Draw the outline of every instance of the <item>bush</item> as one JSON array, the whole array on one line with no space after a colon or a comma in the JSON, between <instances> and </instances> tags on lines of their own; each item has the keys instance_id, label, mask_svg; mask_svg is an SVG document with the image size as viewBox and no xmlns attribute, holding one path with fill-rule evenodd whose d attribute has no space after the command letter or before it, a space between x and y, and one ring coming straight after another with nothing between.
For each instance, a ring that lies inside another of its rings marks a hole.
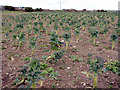
<instances>
[{"instance_id":1,"label":"bush","mask_svg":"<svg viewBox=\"0 0 120 90\"><path fill-rule=\"evenodd\" d=\"M44 10L41 8L36 8L35 11L40 11L40 12Z\"/></svg>"},{"instance_id":2,"label":"bush","mask_svg":"<svg viewBox=\"0 0 120 90\"><path fill-rule=\"evenodd\" d=\"M9 6L4 6L4 9L7 10L11 11L15 11L15 7Z\"/></svg>"},{"instance_id":3,"label":"bush","mask_svg":"<svg viewBox=\"0 0 120 90\"><path fill-rule=\"evenodd\" d=\"M25 11L28 12L33 12L35 10L31 8L33 7L25 7Z\"/></svg>"}]
</instances>

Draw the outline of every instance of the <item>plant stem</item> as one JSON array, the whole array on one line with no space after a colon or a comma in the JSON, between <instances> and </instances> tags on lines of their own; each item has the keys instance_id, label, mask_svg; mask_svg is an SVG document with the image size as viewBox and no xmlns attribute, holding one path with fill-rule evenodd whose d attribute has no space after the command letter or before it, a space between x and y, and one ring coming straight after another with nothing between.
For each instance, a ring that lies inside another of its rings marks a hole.
<instances>
[{"instance_id":1,"label":"plant stem","mask_svg":"<svg viewBox=\"0 0 120 90\"><path fill-rule=\"evenodd\" d=\"M46 29L46 31L46 36L48 33Z\"/></svg>"},{"instance_id":2,"label":"plant stem","mask_svg":"<svg viewBox=\"0 0 120 90\"><path fill-rule=\"evenodd\" d=\"M37 34L35 34L35 39L37 36Z\"/></svg>"},{"instance_id":3,"label":"plant stem","mask_svg":"<svg viewBox=\"0 0 120 90\"><path fill-rule=\"evenodd\" d=\"M56 30L56 35L58 33Z\"/></svg>"},{"instance_id":4,"label":"plant stem","mask_svg":"<svg viewBox=\"0 0 120 90\"><path fill-rule=\"evenodd\" d=\"M36 49L32 49L32 54L31 54L33 57L35 50Z\"/></svg>"},{"instance_id":5,"label":"plant stem","mask_svg":"<svg viewBox=\"0 0 120 90\"><path fill-rule=\"evenodd\" d=\"M97 86L97 79L98 81L97 73L94 73L95 76L93 78L94 82L93 83L93 88L96 88Z\"/></svg>"},{"instance_id":6,"label":"plant stem","mask_svg":"<svg viewBox=\"0 0 120 90\"><path fill-rule=\"evenodd\" d=\"M114 46L115 41L113 39L112 44L113 42L112 47L113 50Z\"/></svg>"},{"instance_id":7,"label":"plant stem","mask_svg":"<svg viewBox=\"0 0 120 90\"><path fill-rule=\"evenodd\" d=\"M22 79L19 84L16 85L18 86L24 82L25 80L22 76Z\"/></svg>"},{"instance_id":8,"label":"plant stem","mask_svg":"<svg viewBox=\"0 0 120 90\"><path fill-rule=\"evenodd\" d=\"M78 44L78 33L77 36L77 41L76 41Z\"/></svg>"},{"instance_id":9,"label":"plant stem","mask_svg":"<svg viewBox=\"0 0 120 90\"><path fill-rule=\"evenodd\" d=\"M83 27L83 32L85 29L83 25Z\"/></svg>"},{"instance_id":10,"label":"plant stem","mask_svg":"<svg viewBox=\"0 0 120 90\"><path fill-rule=\"evenodd\" d=\"M20 40L18 49L20 49L22 41L21 42Z\"/></svg>"},{"instance_id":11,"label":"plant stem","mask_svg":"<svg viewBox=\"0 0 120 90\"><path fill-rule=\"evenodd\" d=\"M106 36L104 33L104 38L105 40L105 36Z\"/></svg>"},{"instance_id":12,"label":"plant stem","mask_svg":"<svg viewBox=\"0 0 120 90\"><path fill-rule=\"evenodd\" d=\"M66 40L66 52L68 48L68 42Z\"/></svg>"},{"instance_id":13,"label":"plant stem","mask_svg":"<svg viewBox=\"0 0 120 90\"><path fill-rule=\"evenodd\" d=\"M40 87L43 86L43 81L41 80L39 81Z\"/></svg>"},{"instance_id":14,"label":"plant stem","mask_svg":"<svg viewBox=\"0 0 120 90\"><path fill-rule=\"evenodd\" d=\"M94 39L93 44L95 44L95 36L92 38Z\"/></svg>"},{"instance_id":15,"label":"plant stem","mask_svg":"<svg viewBox=\"0 0 120 90\"><path fill-rule=\"evenodd\" d=\"M32 83L32 88L35 88L36 87L36 83Z\"/></svg>"},{"instance_id":16,"label":"plant stem","mask_svg":"<svg viewBox=\"0 0 120 90\"><path fill-rule=\"evenodd\" d=\"M50 56L45 60L51 59L49 58L52 58L52 55Z\"/></svg>"}]
</instances>

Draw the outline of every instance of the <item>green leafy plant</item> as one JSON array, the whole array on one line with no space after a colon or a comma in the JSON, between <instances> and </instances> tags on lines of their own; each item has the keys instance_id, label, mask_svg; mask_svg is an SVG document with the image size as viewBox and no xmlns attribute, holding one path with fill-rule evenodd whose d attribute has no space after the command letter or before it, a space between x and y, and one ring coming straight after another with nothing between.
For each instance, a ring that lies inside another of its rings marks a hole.
<instances>
[{"instance_id":1,"label":"green leafy plant","mask_svg":"<svg viewBox=\"0 0 120 90\"><path fill-rule=\"evenodd\" d=\"M77 38L76 42L78 43L79 37L80 29L76 28L75 30L75 34Z\"/></svg>"},{"instance_id":2,"label":"green leafy plant","mask_svg":"<svg viewBox=\"0 0 120 90\"><path fill-rule=\"evenodd\" d=\"M65 33L64 32L63 37L66 43L66 52L68 49L68 43L71 36L71 34L69 33Z\"/></svg>"},{"instance_id":3,"label":"green leafy plant","mask_svg":"<svg viewBox=\"0 0 120 90\"><path fill-rule=\"evenodd\" d=\"M34 31L35 35L35 39L36 38L39 32L39 28L38 27L34 27L32 28L36 31Z\"/></svg>"},{"instance_id":4,"label":"green leafy plant","mask_svg":"<svg viewBox=\"0 0 120 90\"><path fill-rule=\"evenodd\" d=\"M19 43L19 45L18 49L20 49L20 48L23 44L25 35L24 32L20 32L17 38L17 39Z\"/></svg>"},{"instance_id":5,"label":"green leafy plant","mask_svg":"<svg viewBox=\"0 0 120 90\"><path fill-rule=\"evenodd\" d=\"M111 36L112 46L112 50L114 48L114 44L117 40L118 36L116 34L112 34Z\"/></svg>"},{"instance_id":6,"label":"green leafy plant","mask_svg":"<svg viewBox=\"0 0 120 90\"><path fill-rule=\"evenodd\" d=\"M73 56L69 56L73 59L73 62L78 61L83 61L83 59L78 57L78 55L71 55Z\"/></svg>"},{"instance_id":7,"label":"green leafy plant","mask_svg":"<svg viewBox=\"0 0 120 90\"><path fill-rule=\"evenodd\" d=\"M100 30L100 34L103 34L104 35L104 39L106 34L107 34L108 30L108 28L106 28L104 29L101 31Z\"/></svg>"},{"instance_id":8,"label":"green leafy plant","mask_svg":"<svg viewBox=\"0 0 120 90\"><path fill-rule=\"evenodd\" d=\"M108 60L105 64L106 69L111 71L116 74L120 75L120 67L119 69L120 65L120 62L117 60L113 61L115 60L109 59Z\"/></svg>"},{"instance_id":9,"label":"green leafy plant","mask_svg":"<svg viewBox=\"0 0 120 90\"><path fill-rule=\"evenodd\" d=\"M84 21L82 22L83 30L85 30L86 22L87 21Z\"/></svg>"},{"instance_id":10,"label":"green leafy plant","mask_svg":"<svg viewBox=\"0 0 120 90\"><path fill-rule=\"evenodd\" d=\"M100 71L101 73L101 71L104 67L104 60L102 58L98 57L95 57L98 59L94 60L90 59L90 62L88 64L90 65L90 69L93 73L93 80L94 80L93 84L93 88L97 87L98 75Z\"/></svg>"},{"instance_id":11,"label":"green leafy plant","mask_svg":"<svg viewBox=\"0 0 120 90\"><path fill-rule=\"evenodd\" d=\"M55 52L50 56L45 60L47 60L51 59L55 61L55 63L58 59L62 59L61 58L64 54L65 51L64 50L60 50L60 51Z\"/></svg>"},{"instance_id":12,"label":"green leafy plant","mask_svg":"<svg viewBox=\"0 0 120 90\"><path fill-rule=\"evenodd\" d=\"M35 52L36 43L37 39L34 37L30 38L30 42L29 40L30 46L28 47L32 48L32 54L31 54L32 56Z\"/></svg>"},{"instance_id":13,"label":"green leafy plant","mask_svg":"<svg viewBox=\"0 0 120 90\"><path fill-rule=\"evenodd\" d=\"M93 37L93 44L95 44L95 38L97 37L98 39L97 33L98 35L98 29L97 31L95 27L93 27L93 28L89 30L89 34L90 32L92 39Z\"/></svg>"},{"instance_id":14,"label":"green leafy plant","mask_svg":"<svg viewBox=\"0 0 120 90\"><path fill-rule=\"evenodd\" d=\"M35 58L32 58L29 63L24 65L24 67L23 65L21 70L19 70L20 74L18 76L15 81L15 85L18 86L22 84L22 83L26 83L31 86L33 87L31 88L35 88L36 87L36 83L38 83L39 85L38 79L44 79L42 75L41 74L42 71L40 69L41 63L40 65L40 60Z\"/></svg>"},{"instance_id":15,"label":"green leafy plant","mask_svg":"<svg viewBox=\"0 0 120 90\"><path fill-rule=\"evenodd\" d=\"M96 59L91 59L92 54L87 55L89 56L87 64L88 63L90 67L89 71L90 70L89 74L88 72L82 72L82 73L87 75L87 77L90 76L92 76L94 81L93 84L93 88L96 88L97 87L98 77L98 73L99 75L101 71L102 72L105 68L104 67L104 60L100 57L96 57Z\"/></svg>"},{"instance_id":16,"label":"green leafy plant","mask_svg":"<svg viewBox=\"0 0 120 90\"><path fill-rule=\"evenodd\" d=\"M52 31L50 35L51 35L50 41L52 41L50 43L52 47L52 49L56 49L59 45L60 47L61 42L58 40L58 36L55 31Z\"/></svg>"},{"instance_id":17,"label":"green leafy plant","mask_svg":"<svg viewBox=\"0 0 120 90\"><path fill-rule=\"evenodd\" d=\"M58 34L58 26L57 22L55 22L54 27L55 31L56 29L56 34Z\"/></svg>"}]
</instances>

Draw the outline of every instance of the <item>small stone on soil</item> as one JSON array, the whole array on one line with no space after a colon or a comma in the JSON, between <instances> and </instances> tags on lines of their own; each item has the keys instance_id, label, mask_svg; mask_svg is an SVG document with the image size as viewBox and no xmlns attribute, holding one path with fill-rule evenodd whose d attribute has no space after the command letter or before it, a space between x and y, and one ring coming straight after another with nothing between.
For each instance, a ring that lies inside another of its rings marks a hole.
<instances>
[{"instance_id":1,"label":"small stone on soil","mask_svg":"<svg viewBox=\"0 0 120 90\"><path fill-rule=\"evenodd\" d=\"M67 67L68 71L70 68L71 67Z\"/></svg>"}]
</instances>

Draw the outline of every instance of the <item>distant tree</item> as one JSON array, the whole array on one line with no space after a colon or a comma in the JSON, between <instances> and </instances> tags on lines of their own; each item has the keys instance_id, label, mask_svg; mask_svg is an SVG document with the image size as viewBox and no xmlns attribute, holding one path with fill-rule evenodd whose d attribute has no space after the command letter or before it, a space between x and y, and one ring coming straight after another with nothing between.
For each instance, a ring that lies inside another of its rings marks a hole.
<instances>
[{"instance_id":1,"label":"distant tree","mask_svg":"<svg viewBox=\"0 0 120 90\"><path fill-rule=\"evenodd\" d=\"M102 8L101 12L105 12Z\"/></svg>"},{"instance_id":2,"label":"distant tree","mask_svg":"<svg viewBox=\"0 0 120 90\"><path fill-rule=\"evenodd\" d=\"M7 10L11 11L15 11L15 7L9 6L4 6L4 9Z\"/></svg>"},{"instance_id":3,"label":"distant tree","mask_svg":"<svg viewBox=\"0 0 120 90\"><path fill-rule=\"evenodd\" d=\"M41 8L36 8L35 11L40 11L40 12L44 10Z\"/></svg>"},{"instance_id":4,"label":"distant tree","mask_svg":"<svg viewBox=\"0 0 120 90\"><path fill-rule=\"evenodd\" d=\"M81 10L84 11L86 11L86 9Z\"/></svg>"},{"instance_id":5,"label":"distant tree","mask_svg":"<svg viewBox=\"0 0 120 90\"><path fill-rule=\"evenodd\" d=\"M25 7L25 11L28 12L33 12L35 10L31 8L33 7Z\"/></svg>"},{"instance_id":6,"label":"distant tree","mask_svg":"<svg viewBox=\"0 0 120 90\"><path fill-rule=\"evenodd\" d=\"M35 11L39 11L39 8L36 8Z\"/></svg>"},{"instance_id":7,"label":"distant tree","mask_svg":"<svg viewBox=\"0 0 120 90\"><path fill-rule=\"evenodd\" d=\"M40 12L44 10L41 8L36 8L35 11L38 12L39 11Z\"/></svg>"},{"instance_id":8,"label":"distant tree","mask_svg":"<svg viewBox=\"0 0 120 90\"><path fill-rule=\"evenodd\" d=\"M41 9L40 7L40 11L43 11L42 7Z\"/></svg>"},{"instance_id":9,"label":"distant tree","mask_svg":"<svg viewBox=\"0 0 120 90\"><path fill-rule=\"evenodd\" d=\"M100 10L97 10L97 12L100 12Z\"/></svg>"}]
</instances>

